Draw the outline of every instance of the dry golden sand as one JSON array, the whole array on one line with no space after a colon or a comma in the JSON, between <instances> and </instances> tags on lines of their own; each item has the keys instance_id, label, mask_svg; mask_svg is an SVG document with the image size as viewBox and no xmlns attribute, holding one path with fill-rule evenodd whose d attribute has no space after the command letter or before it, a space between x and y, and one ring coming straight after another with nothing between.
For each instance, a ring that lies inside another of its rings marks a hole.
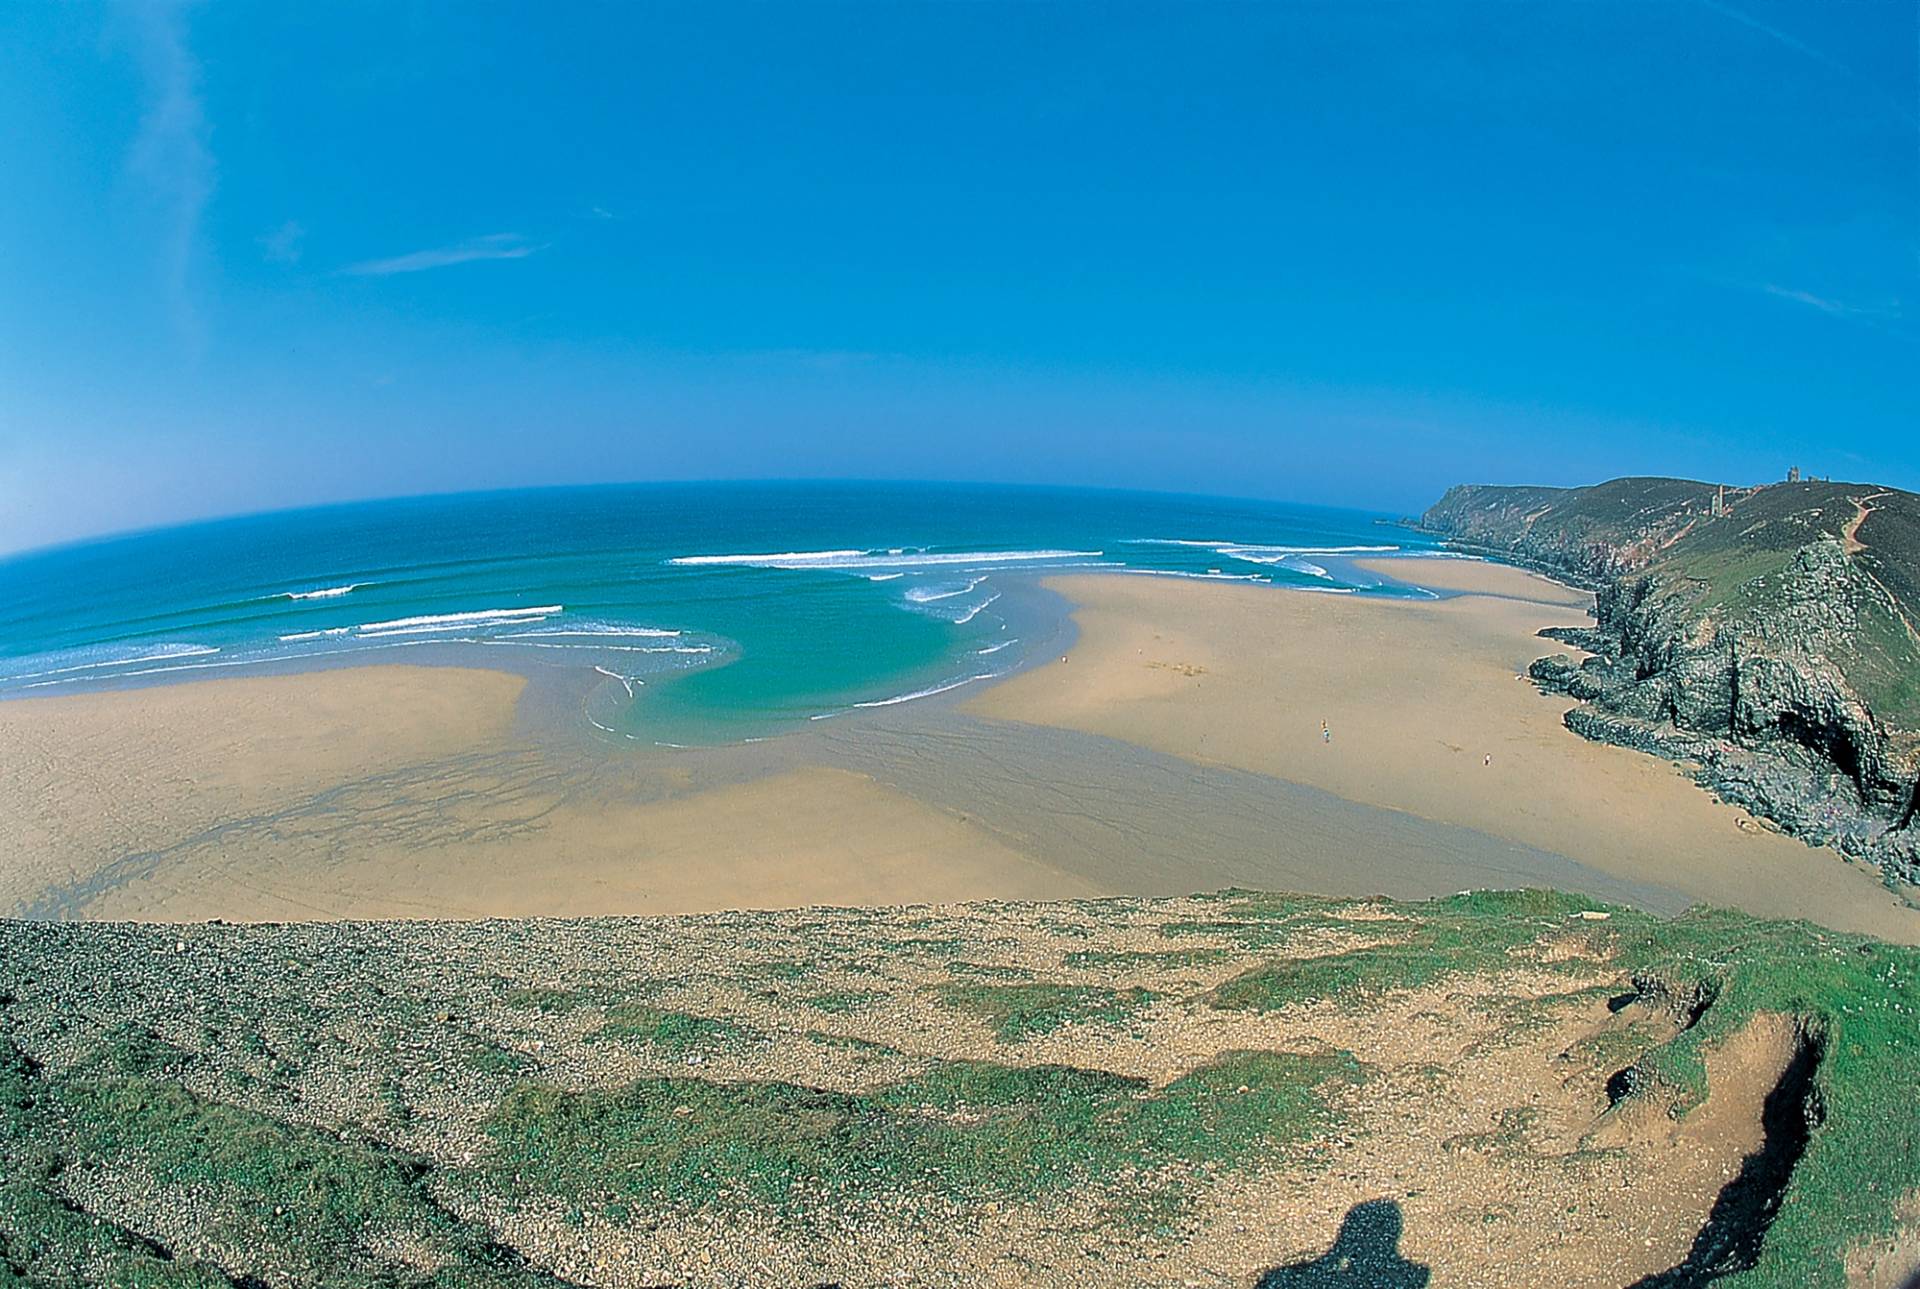
<instances>
[{"instance_id":1,"label":"dry golden sand","mask_svg":"<svg viewBox=\"0 0 1920 1289\"><path fill-rule=\"evenodd\" d=\"M1580 622L1565 589L1513 569L1464 561L1407 559L1373 564L1411 582L1480 583L1488 593L1428 602L1274 592L1269 589L1140 577L1080 576L1050 583L1074 602L1081 636L1067 661L1053 660L980 695L968 705L975 714L1103 734L1203 763L1219 764L1319 787L1353 800L1463 826L1568 856L1611 874L1766 915L1800 917L1909 942L1920 940L1920 913L1899 902L1866 870L1757 825L1745 812L1714 800L1669 762L1579 739L1561 724L1569 701L1540 694L1523 676L1529 661L1556 647L1535 636L1542 627ZM1556 597L1552 603L1513 597L1530 589Z\"/></svg>"},{"instance_id":2,"label":"dry golden sand","mask_svg":"<svg viewBox=\"0 0 1920 1289\"><path fill-rule=\"evenodd\" d=\"M0 913L167 920L626 914L1001 898L1064 898L1166 884L1106 881L1083 863L1068 872L998 828L992 795L936 806L861 775L806 762L806 750L728 783L647 753L554 754L515 733L521 678L485 670L384 666L0 703ZM1460 560L1373 562L1378 571L1485 593L1436 602L1389 601L1115 575L1062 579L1082 633L1069 664L1050 662L979 695L970 710L988 717L1117 737L1164 754L1256 772L1568 856L1606 873L1769 915L1799 916L1908 941L1920 940L1920 914L1899 904L1866 872L1759 827L1656 759L1579 740L1560 725L1565 702L1540 695L1518 675L1546 646L1533 633L1578 618L1584 596L1522 571ZM1336 874L1343 859L1332 845L1316 860Z\"/></svg>"},{"instance_id":3,"label":"dry golden sand","mask_svg":"<svg viewBox=\"0 0 1920 1289\"><path fill-rule=\"evenodd\" d=\"M500 740L510 728L523 679L502 672L377 666L282 677L227 679L138 690L0 702L0 911L8 911L53 887L90 879L103 864L128 854L165 848L234 819L274 809L328 784L370 777Z\"/></svg>"}]
</instances>

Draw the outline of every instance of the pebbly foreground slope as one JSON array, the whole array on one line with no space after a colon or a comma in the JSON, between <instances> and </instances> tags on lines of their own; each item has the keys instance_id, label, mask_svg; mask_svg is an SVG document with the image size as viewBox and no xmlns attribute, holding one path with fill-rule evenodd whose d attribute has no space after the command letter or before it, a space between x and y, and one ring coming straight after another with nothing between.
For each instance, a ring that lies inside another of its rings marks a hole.
<instances>
[{"instance_id":1,"label":"pebbly foreground slope","mask_svg":"<svg viewBox=\"0 0 1920 1289\"><path fill-rule=\"evenodd\" d=\"M1416 905L1233 893L1187 899L718 915L678 919L226 926L0 923L0 1284L153 1286L1224 1285L1405 1284L1832 1286L1887 1282L1920 1247L1910 1221L1920 1184L1920 950L1703 908L1669 922L1538 891L1470 894Z\"/></svg>"},{"instance_id":2,"label":"pebbly foreground slope","mask_svg":"<svg viewBox=\"0 0 1920 1289\"><path fill-rule=\"evenodd\" d=\"M1741 490L1671 479L1620 479L1586 489L1457 486L1422 517L1421 525L1469 551L1512 560L1597 589L1597 628L1549 633L1593 655L1578 663L1565 653L1535 663L1535 680L1583 701L1566 719L1578 734L1694 763L1704 785L1799 836L1875 862L1892 878L1920 881L1920 839L1914 826L1920 784L1920 495L1866 485L1808 481Z\"/></svg>"}]
</instances>

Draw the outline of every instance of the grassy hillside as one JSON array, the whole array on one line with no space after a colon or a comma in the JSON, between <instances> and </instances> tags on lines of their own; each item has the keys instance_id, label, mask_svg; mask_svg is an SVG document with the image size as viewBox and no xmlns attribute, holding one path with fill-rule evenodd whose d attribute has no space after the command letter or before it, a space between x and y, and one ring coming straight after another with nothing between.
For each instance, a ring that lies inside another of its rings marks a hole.
<instances>
[{"instance_id":1,"label":"grassy hillside","mask_svg":"<svg viewBox=\"0 0 1920 1289\"><path fill-rule=\"evenodd\" d=\"M0 923L0 1283L128 1285L963 1284L1243 1283L1320 1264L1343 1217L1388 1203L1405 1218L1397 1256L1433 1268L1437 1284L1555 1259L1557 1284L1628 1284L1829 1285L1891 1238L1920 1179L1920 953L1812 928L1703 911L1667 922L1542 891L1401 904L1232 893L1202 899L574 922L161 928Z\"/></svg>"}]
</instances>

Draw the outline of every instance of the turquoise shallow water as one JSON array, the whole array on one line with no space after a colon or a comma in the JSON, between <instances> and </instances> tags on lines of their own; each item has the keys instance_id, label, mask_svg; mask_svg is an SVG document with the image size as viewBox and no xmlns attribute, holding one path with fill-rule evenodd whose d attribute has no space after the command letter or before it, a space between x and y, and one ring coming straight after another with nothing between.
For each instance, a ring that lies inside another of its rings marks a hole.
<instances>
[{"instance_id":1,"label":"turquoise shallow water","mask_svg":"<svg viewBox=\"0 0 1920 1289\"><path fill-rule=\"evenodd\" d=\"M599 677L584 717L608 736L660 742L733 742L949 691L1015 668L1032 642L1032 581L1049 572L1106 568L1276 584L1309 593L1425 594L1354 574L1344 556L1433 545L1375 513L1189 496L981 486L811 483L655 485L533 490L376 502L208 522L38 552L0 562L0 696L28 696L352 661L473 661L485 666L590 668Z\"/></svg>"}]
</instances>

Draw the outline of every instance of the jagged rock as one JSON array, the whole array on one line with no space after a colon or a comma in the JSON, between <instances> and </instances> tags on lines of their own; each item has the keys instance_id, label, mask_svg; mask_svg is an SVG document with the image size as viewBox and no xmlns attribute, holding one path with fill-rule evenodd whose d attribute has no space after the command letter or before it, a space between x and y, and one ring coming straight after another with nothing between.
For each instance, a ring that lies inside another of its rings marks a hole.
<instances>
[{"instance_id":1,"label":"jagged rock","mask_svg":"<svg viewBox=\"0 0 1920 1289\"><path fill-rule=\"evenodd\" d=\"M1566 653L1539 659L1529 674L1544 689L1581 700L1565 723L1582 736L1690 763L1704 786L1795 834L1880 864L1891 876L1920 880L1920 843L1912 827L1920 800L1920 638L1914 630L1920 583L1920 496L1868 486L1820 483L1737 490L1675 480L1626 479L1588 489L1455 487L1420 522L1461 545L1596 587L1596 625L1541 633L1596 655L1577 667Z\"/></svg>"}]
</instances>

